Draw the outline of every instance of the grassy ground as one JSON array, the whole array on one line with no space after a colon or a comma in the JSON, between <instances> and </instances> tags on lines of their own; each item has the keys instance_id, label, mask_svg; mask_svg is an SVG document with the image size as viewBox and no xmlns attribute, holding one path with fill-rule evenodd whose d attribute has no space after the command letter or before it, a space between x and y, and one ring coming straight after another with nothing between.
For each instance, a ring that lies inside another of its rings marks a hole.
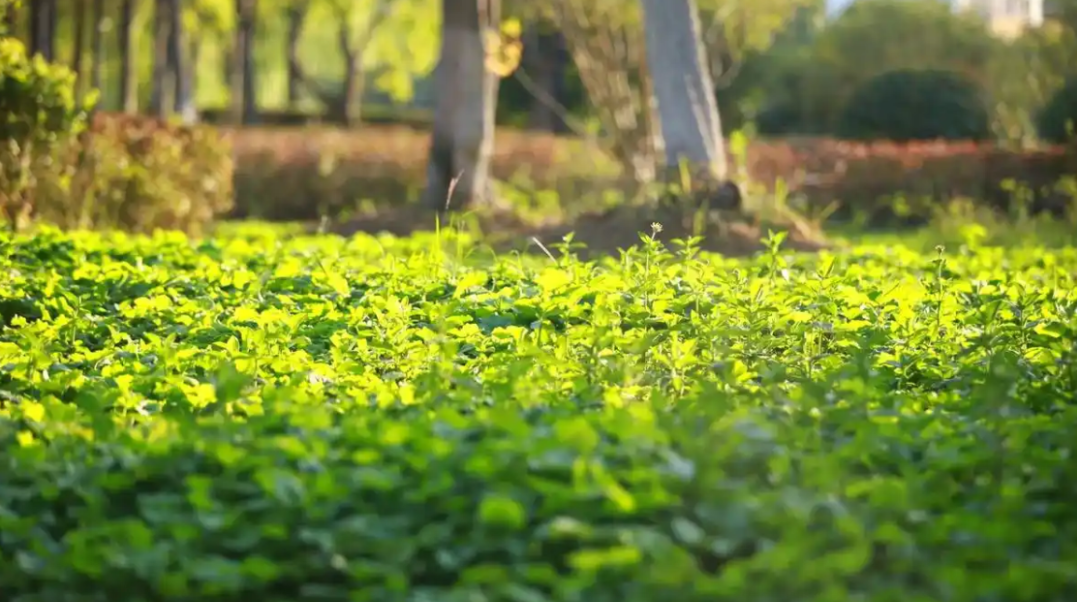
<instances>
[{"instance_id":1,"label":"grassy ground","mask_svg":"<svg viewBox=\"0 0 1077 602\"><path fill-rule=\"evenodd\" d=\"M232 223L207 240L49 232L0 240L0 467L0 587L10 599L515 600L600 601L711 600L1069 600L1077 582L1077 513L1074 509L1077 366L1077 249L1028 245L920 250L891 242L794 255L773 238L758 255L738 259L662 247L648 237L627 255L583 261L554 246L551 257L488 253L467 233L451 229L404 238L308 235L295 228Z\"/></svg>"}]
</instances>

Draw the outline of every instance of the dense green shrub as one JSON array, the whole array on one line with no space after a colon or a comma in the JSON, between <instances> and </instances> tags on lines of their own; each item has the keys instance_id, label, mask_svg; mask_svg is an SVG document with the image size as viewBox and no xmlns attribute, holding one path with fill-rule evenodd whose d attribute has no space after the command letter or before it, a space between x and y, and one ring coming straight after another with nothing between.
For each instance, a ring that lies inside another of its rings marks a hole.
<instances>
[{"instance_id":1,"label":"dense green shrub","mask_svg":"<svg viewBox=\"0 0 1077 602\"><path fill-rule=\"evenodd\" d=\"M85 234L0 235L0 402L0 593L11 602L188 601L452 602L979 601L1071 602L1077 578L1077 253L1039 248L1012 250L980 247L974 234L958 252L921 254L891 243L811 257L771 253L743 261L686 252L675 257L650 243L608 263L510 256L457 262L477 248L448 231L416 239L291 237L251 226L198 243L168 232L149 237Z\"/></svg>"},{"instance_id":2,"label":"dense green shrub","mask_svg":"<svg viewBox=\"0 0 1077 602\"><path fill-rule=\"evenodd\" d=\"M799 107L794 106L791 102L786 101L764 106L755 117L754 122L758 135L771 137L786 136L793 134L803 134L808 122Z\"/></svg>"},{"instance_id":3,"label":"dense green shrub","mask_svg":"<svg viewBox=\"0 0 1077 602\"><path fill-rule=\"evenodd\" d=\"M837 135L849 139L882 139L900 141L939 139L960 140L987 140L991 135L989 111L983 95L976 85L953 72L941 70L895 70L877 76L869 80L855 91L842 110L837 123Z\"/></svg>"},{"instance_id":4,"label":"dense green shrub","mask_svg":"<svg viewBox=\"0 0 1077 602\"><path fill-rule=\"evenodd\" d=\"M1040 137L1048 141L1056 143L1063 143L1069 141L1077 141L1077 77L1070 79L1062 88L1058 90L1048 103L1043 107L1038 116L1037 124Z\"/></svg>"},{"instance_id":5,"label":"dense green shrub","mask_svg":"<svg viewBox=\"0 0 1077 602\"><path fill-rule=\"evenodd\" d=\"M22 43L14 38L0 36L0 218L17 229L25 225L34 209L33 194L42 171L64 171L66 167L55 164L54 152L75 137L84 126L88 110L92 105L92 97L83 102L77 101L74 92L75 74L63 66L49 63L38 56L30 57Z\"/></svg>"}]
</instances>

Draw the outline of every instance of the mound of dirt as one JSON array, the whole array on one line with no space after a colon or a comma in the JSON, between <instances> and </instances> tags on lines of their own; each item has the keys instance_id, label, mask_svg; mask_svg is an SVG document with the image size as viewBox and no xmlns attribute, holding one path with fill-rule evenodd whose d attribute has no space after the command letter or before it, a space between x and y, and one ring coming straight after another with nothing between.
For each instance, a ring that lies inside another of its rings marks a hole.
<instances>
[{"instance_id":1,"label":"mound of dirt","mask_svg":"<svg viewBox=\"0 0 1077 602\"><path fill-rule=\"evenodd\" d=\"M477 211L470 213L466 219L478 227L491 247L500 252L516 250L533 253L544 253L536 240L547 246L561 242L565 234L574 233L573 243L582 243L586 248L577 253L582 257L591 257L604 254L615 255L621 250L639 244L641 234L652 235L654 223L661 226L655 237L668 245L674 240L690 238L697 229L693 214L674 207L642 207L622 206L605 212L585 214L571 220L528 221L509 211ZM765 249L761 241L769 230L789 232L782 248L793 250L813 252L830 247L823 235L800 223L769 224L734 212L712 212L698 230L702 240L699 248L729 256L748 256ZM402 237L420 231L435 231L435 217L433 213L413 205L381 210L329 225L327 231L347 237L360 232L372 234L386 233ZM447 219L442 218L443 228Z\"/></svg>"}]
</instances>

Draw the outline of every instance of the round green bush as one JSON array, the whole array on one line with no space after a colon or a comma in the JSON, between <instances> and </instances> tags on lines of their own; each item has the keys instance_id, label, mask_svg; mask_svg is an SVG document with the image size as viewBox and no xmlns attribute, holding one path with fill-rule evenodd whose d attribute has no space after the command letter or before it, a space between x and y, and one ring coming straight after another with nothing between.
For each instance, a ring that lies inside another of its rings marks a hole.
<instances>
[{"instance_id":1,"label":"round green bush","mask_svg":"<svg viewBox=\"0 0 1077 602\"><path fill-rule=\"evenodd\" d=\"M1069 80L1050 100L1040 111L1037 121L1037 129L1040 137L1047 141L1057 143L1064 143L1068 141L1077 141L1077 76Z\"/></svg>"},{"instance_id":2,"label":"round green bush","mask_svg":"<svg viewBox=\"0 0 1077 602\"><path fill-rule=\"evenodd\" d=\"M953 140L985 140L991 136L988 107L983 95L975 84L953 72L942 70L897 70L881 74L869 80L854 92L840 113L836 130L839 137L850 139L882 139L900 141L942 139Z\"/></svg>"},{"instance_id":3,"label":"round green bush","mask_svg":"<svg viewBox=\"0 0 1077 602\"><path fill-rule=\"evenodd\" d=\"M759 134L765 136L776 136L785 135L795 131L802 121L800 113L792 103L782 102L765 107L756 115L755 124Z\"/></svg>"}]
</instances>

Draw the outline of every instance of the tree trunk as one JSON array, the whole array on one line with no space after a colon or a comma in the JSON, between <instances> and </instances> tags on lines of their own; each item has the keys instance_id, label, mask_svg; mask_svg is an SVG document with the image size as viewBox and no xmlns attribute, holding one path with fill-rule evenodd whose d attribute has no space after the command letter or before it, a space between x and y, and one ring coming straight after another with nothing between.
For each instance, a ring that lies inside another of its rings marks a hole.
<instances>
[{"instance_id":1,"label":"tree trunk","mask_svg":"<svg viewBox=\"0 0 1077 602\"><path fill-rule=\"evenodd\" d=\"M156 0L154 10L154 51L152 75L151 112L154 116L163 119L167 117L169 112L168 100L171 95L166 88L169 82L169 40L171 31L169 9L169 0Z\"/></svg>"},{"instance_id":2,"label":"tree trunk","mask_svg":"<svg viewBox=\"0 0 1077 602\"><path fill-rule=\"evenodd\" d=\"M135 8L135 0L122 0L118 28L119 34L120 72L120 95L123 113L134 114L138 112L138 84L137 74L134 68L134 56L136 49L133 27Z\"/></svg>"},{"instance_id":3,"label":"tree trunk","mask_svg":"<svg viewBox=\"0 0 1077 602\"><path fill-rule=\"evenodd\" d=\"M702 42L698 10L695 0L643 0L647 63L651 74L665 150L667 168L676 169L682 160L687 161L695 173L720 182L726 179L727 168L724 145L713 83Z\"/></svg>"},{"instance_id":4,"label":"tree trunk","mask_svg":"<svg viewBox=\"0 0 1077 602\"><path fill-rule=\"evenodd\" d=\"M232 52L230 57L228 73L230 97L229 120L233 125L241 124L243 117L244 67L243 63L246 29L243 25L245 0L235 0L235 12L237 21L233 34Z\"/></svg>"},{"instance_id":5,"label":"tree trunk","mask_svg":"<svg viewBox=\"0 0 1077 602\"><path fill-rule=\"evenodd\" d=\"M432 138L428 163L424 205L435 210L461 210L475 205L493 203L493 196L488 173L493 144L498 77L485 67L485 51L482 35L487 22L496 23L500 21L500 0L490 0L487 4L492 14L482 15L477 0L442 0L442 36L439 62L435 76L438 94L435 106Z\"/></svg>"},{"instance_id":6,"label":"tree trunk","mask_svg":"<svg viewBox=\"0 0 1077 602\"><path fill-rule=\"evenodd\" d=\"M30 38L30 55L39 54L48 61L54 61L56 9L56 0L36 0L29 2Z\"/></svg>"},{"instance_id":7,"label":"tree trunk","mask_svg":"<svg viewBox=\"0 0 1077 602\"><path fill-rule=\"evenodd\" d=\"M104 0L93 0L93 26L91 40L91 52L93 61L90 84L93 89L100 90L102 85L103 69L105 61L104 29L107 18L104 8Z\"/></svg>"},{"instance_id":8,"label":"tree trunk","mask_svg":"<svg viewBox=\"0 0 1077 602\"><path fill-rule=\"evenodd\" d=\"M564 36L567 47L576 66L590 102L595 109L606 138L606 149L628 175L639 185L647 184L655 179L656 158L662 151L662 138L651 117L649 79L643 48L643 31L607 3L595 3L591 0L555 0L553 4L554 19Z\"/></svg>"},{"instance_id":9,"label":"tree trunk","mask_svg":"<svg viewBox=\"0 0 1077 602\"><path fill-rule=\"evenodd\" d=\"M185 54L187 44L183 21L182 5L181 0L168 0L169 8L169 34L168 38L169 46L168 50L170 79L174 82L174 107L184 123L193 123L197 117L191 82L192 74L191 68L188 58Z\"/></svg>"},{"instance_id":10,"label":"tree trunk","mask_svg":"<svg viewBox=\"0 0 1077 602\"><path fill-rule=\"evenodd\" d=\"M255 34L256 0L236 0L235 7L237 18L237 25L235 30L230 73L231 111L232 123L252 124L257 120L257 102L255 90L254 39Z\"/></svg>"},{"instance_id":11,"label":"tree trunk","mask_svg":"<svg viewBox=\"0 0 1077 602\"><path fill-rule=\"evenodd\" d=\"M72 69L76 77L75 86L75 95L77 99L81 99L83 94L84 86L86 79L84 69L85 57L84 50L85 44L86 16L87 0L75 0L75 10L73 22L74 33L72 59Z\"/></svg>"},{"instance_id":12,"label":"tree trunk","mask_svg":"<svg viewBox=\"0 0 1077 602\"><path fill-rule=\"evenodd\" d=\"M247 0L250 9L244 22L246 28L243 61L243 124L255 124L258 120L256 84L256 66L254 54L256 35L256 0Z\"/></svg>"},{"instance_id":13,"label":"tree trunk","mask_svg":"<svg viewBox=\"0 0 1077 602\"><path fill-rule=\"evenodd\" d=\"M352 127L359 124L361 120L362 99L364 92L365 72L359 65L359 59L354 56L346 57L346 68L339 108L335 111L341 124L346 127Z\"/></svg>"},{"instance_id":14,"label":"tree trunk","mask_svg":"<svg viewBox=\"0 0 1077 602\"><path fill-rule=\"evenodd\" d=\"M342 15L338 31L338 45L344 59L345 67L342 90L339 99L339 105L332 110L337 121L346 127L354 126L359 122L365 75L362 68L362 53L352 48L351 31L346 19L346 15Z\"/></svg>"},{"instance_id":15,"label":"tree trunk","mask_svg":"<svg viewBox=\"0 0 1077 602\"><path fill-rule=\"evenodd\" d=\"M202 46L200 36L195 33L186 35L187 57L185 62L188 93L191 101L194 118L197 121L199 117L197 106L198 80L196 74L200 63Z\"/></svg>"},{"instance_id":16,"label":"tree trunk","mask_svg":"<svg viewBox=\"0 0 1077 602\"><path fill-rule=\"evenodd\" d=\"M3 16L3 31L8 35L12 37L19 37L17 32L18 20L18 10L15 4L9 3L6 7Z\"/></svg>"},{"instance_id":17,"label":"tree trunk","mask_svg":"<svg viewBox=\"0 0 1077 602\"><path fill-rule=\"evenodd\" d=\"M40 0L47 8L47 18L46 22L47 30L46 43L47 55L49 60L57 60L57 55L56 48L57 44L58 14L58 0Z\"/></svg>"},{"instance_id":18,"label":"tree trunk","mask_svg":"<svg viewBox=\"0 0 1077 602\"><path fill-rule=\"evenodd\" d=\"M287 36L287 95L289 107L293 109L297 106L300 100L300 90L302 86L302 72L299 63L298 51L306 12L306 4L296 4L288 7L287 16L288 31Z\"/></svg>"}]
</instances>

